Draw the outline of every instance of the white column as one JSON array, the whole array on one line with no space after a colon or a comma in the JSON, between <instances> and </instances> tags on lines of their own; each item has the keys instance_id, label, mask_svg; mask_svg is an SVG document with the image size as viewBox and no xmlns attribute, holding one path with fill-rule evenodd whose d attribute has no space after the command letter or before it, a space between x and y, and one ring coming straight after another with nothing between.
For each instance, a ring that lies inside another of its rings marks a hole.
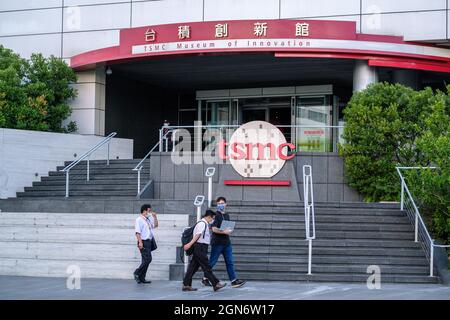
<instances>
[{"instance_id":1,"label":"white column","mask_svg":"<svg viewBox=\"0 0 450 320\"><path fill-rule=\"evenodd\" d=\"M105 130L105 85L106 81L105 72L103 66L95 69L77 72L77 83L73 84L73 86L78 92L77 98L70 102L72 113L70 117L67 121L75 121L77 124L79 134L104 136Z\"/></svg>"},{"instance_id":2,"label":"white column","mask_svg":"<svg viewBox=\"0 0 450 320\"><path fill-rule=\"evenodd\" d=\"M378 82L378 75L377 71L375 67L369 67L367 60L356 60L355 62L353 74L353 92L361 91L366 88L369 84L373 83Z\"/></svg>"}]
</instances>

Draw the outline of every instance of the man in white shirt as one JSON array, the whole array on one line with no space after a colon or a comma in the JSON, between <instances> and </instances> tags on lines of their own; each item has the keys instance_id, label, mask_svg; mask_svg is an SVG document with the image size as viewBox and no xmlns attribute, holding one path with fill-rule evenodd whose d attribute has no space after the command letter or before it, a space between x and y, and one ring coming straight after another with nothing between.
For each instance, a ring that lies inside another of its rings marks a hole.
<instances>
[{"instance_id":1,"label":"man in white shirt","mask_svg":"<svg viewBox=\"0 0 450 320\"><path fill-rule=\"evenodd\" d=\"M193 240L184 246L184 250L187 250L194 245L193 255L188 267L185 277L184 276L182 291L195 291L198 289L192 287L192 279L194 275L198 270L200 266L204 272L206 278L209 280L213 287L214 291L216 291L226 286L220 282L212 272L210 265L209 267L208 252L208 247L210 243L210 234L209 225L213 220L215 216L215 212L208 209L203 217L196 225L193 232Z\"/></svg>"},{"instance_id":2,"label":"man in white shirt","mask_svg":"<svg viewBox=\"0 0 450 320\"><path fill-rule=\"evenodd\" d=\"M154 236L153 229L158 227L158 221L156 213L151 210L151 206L148 204L144 204L141 208L141 212L140 216L136 219L135 224L135 233L137 240L137 244L139 249L141 253L142 260L140 266L135 270L134 274L134 278L137 283L150 283L152 282L144 279L146 275L148 267L152 260L152 241Z\"/></svg>"}]
</instances>

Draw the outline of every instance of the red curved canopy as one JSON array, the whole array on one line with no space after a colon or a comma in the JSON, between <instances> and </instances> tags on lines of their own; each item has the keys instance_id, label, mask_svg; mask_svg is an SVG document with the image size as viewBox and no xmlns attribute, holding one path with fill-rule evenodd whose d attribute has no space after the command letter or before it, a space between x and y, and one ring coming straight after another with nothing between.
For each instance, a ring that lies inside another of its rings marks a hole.
<instances>
[{"instance_id":1,"label":"red curved canopy","mask_svg":"<svg viewBox=\"0 0 450 320\"><path fill-rule=\"evenodd\" d=\"M426 44L413 42L405 42L402 37L362 34L356 33L356 22L342 21L307 20L236 20L232 21L215 21L169 24L124 29L120 30L120 41L119 45L87 52L71 57L70 66L77 70L92 68L99 64L112 64L150 58L154 56L238 52L273 52L276 57L314 57L356 59L368 60L370 66L392 67L425 70L450 73L450 50Z\"/></svg>"}]
</instances>

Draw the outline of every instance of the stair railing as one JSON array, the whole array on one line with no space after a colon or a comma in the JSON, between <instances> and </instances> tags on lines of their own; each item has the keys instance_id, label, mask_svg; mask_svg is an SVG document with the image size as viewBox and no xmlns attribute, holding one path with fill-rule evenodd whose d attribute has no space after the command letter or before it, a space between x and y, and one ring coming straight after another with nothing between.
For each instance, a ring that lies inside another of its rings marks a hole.
<instances>
[{"instance_id":1,"label":"stair railing","mask_svg":"<svg viewBox=\"0 0 450 320\"><path fill-rule=\"evenodd\" d=\"M312 261L312 240L316 239L315 228L314 201L313 192L312 167L310 165L303 165L303 179L304 201L305 227L306 240L308 241L308 275L311 275Z\"/></svg>"},{"instance_id":2,"label":"stair railing","mask_svg":"<svg viewBox=\"0 0 450 320\"><path fill-rule=\"evenodd\" d=\"M158 148L159 148L159 152L162 152L163 141L166 139L169 134L174 133L175 133L175 130L169 130L162 134L162 129L160 129L160 138L159 140L150 150L144 157L136 166L136 167L131 170L139 172L138 173L137 191L137 195L139 195L141 191L141 171L144 166L143 163L148 157L149 161L149 169L150 167L150 158L152 153ZM151 178L151 173L149 173L149 181Z\"/></svg>"},{"instance_id":3,"label":"stair railing","mask_svg":"<svg viewBox=\"0 0 450 320\"><path fill-rule=\"evenodd\" d=\"M65 197L69 197L69 190L70 170L78 164L85 159L87 159L87 170L86 181L90 181L90 156L94 153L101 147L105 144L107 144L107 164L109 167L110 161L110 142L113 137L118 133L113 132L99 142L88 151L60 171L61 172L65 172L66 178L66 182Z\"/></svg>"},{"instance_id":4,"label":"stair railing","mask_svg":"<svg viewBox=\"0 0 450 320\"><path fill-rule=\"evenodd\" d=\"M436 167L402 167L398 166L396 169L401 181L401 196L400 209L406 213L411 222L414 226L414 231L415 235L414 240L416 242L420 242L425 252L427 260L429 261L429 276L434 277L434 248L437 247L449 248L450 245L439 245L435 244L427 228L416 204L405 181L405 179L400 170L411 170L432 169L436 169Z\"/></svg>"}]
</instances>

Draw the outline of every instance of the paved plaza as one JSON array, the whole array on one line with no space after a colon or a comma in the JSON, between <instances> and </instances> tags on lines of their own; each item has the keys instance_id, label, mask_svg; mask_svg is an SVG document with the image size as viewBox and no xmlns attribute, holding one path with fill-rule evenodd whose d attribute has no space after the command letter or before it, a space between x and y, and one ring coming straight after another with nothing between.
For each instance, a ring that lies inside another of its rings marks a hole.
<instances>
[{"instance_id":1,"label":"paved plaza","mask_svg":"<svg viewBox=\"0 0 450 320\"><path fill-rule=\"evenodd\" d=\"M224 300L251 300L255 299L270 300L366 300L370 299L385 300L418 300L437 299L450 300L450 287L437 284L382 284L380 289L368 289L365 284L345 283L316 283L294 282L249 282L244 287L237 289L228 286L215 293L211 288L201 287L199 280L194 280L193 286L200 289L196 292L181 292L181 281L154 281L150 284L137 284L132 280L92 279L80 279L80 289L68 290L66 278L49 278L0 276L0 300L21 299L25 300L44 299L79 299L100 300L119 299L180 300L190 299L195 300L205 299Z\"/></svg>"}]
</instances>

